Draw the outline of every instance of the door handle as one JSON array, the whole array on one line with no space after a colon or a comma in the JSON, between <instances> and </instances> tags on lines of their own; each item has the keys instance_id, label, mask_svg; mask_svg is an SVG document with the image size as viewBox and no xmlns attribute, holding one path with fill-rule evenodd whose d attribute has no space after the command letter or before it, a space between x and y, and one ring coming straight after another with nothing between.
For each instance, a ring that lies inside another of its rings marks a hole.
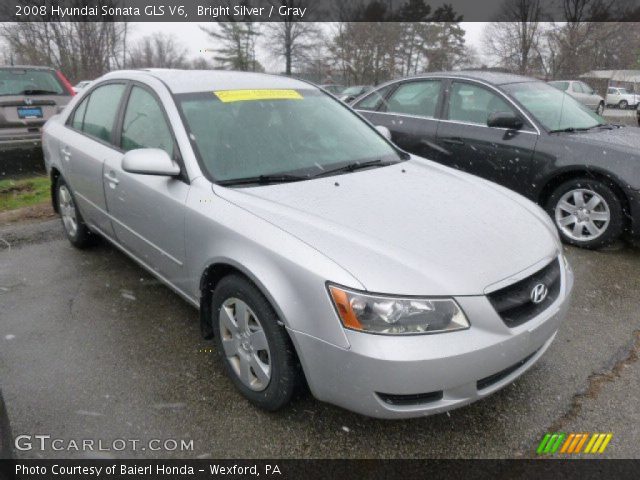
<instances>
[{"instance_id":1,"label":"door handle","mask_svg":"<svg viewBox=\"0 0 640 480\"><path fill-rule=\"evenodd\" d=\"M71 156L71 153L68 146L64 145L66 146L62 147L60 151L64 159L64 160L69 161Z\"/></svg>"},{"instance_id":2,"label":"door handle","mask_svg":"<svg viewBox=\"0 0 640 480\"><path fill-rule=\"evenodd\" d=\"M442 140L443 143L453 145L464 145L465 143L462 139L458 138L448 138Z\"/></svg>"},{"instance_id":3,"label":"door handle","mask_svg":"<svg viewBox=\"0 0 640 480\"><path fill-rule=\"evenodd\" d=\"M104 178L108 180L111 183L115 185L119 184L119 180L116 178L114 172L104 173Z\"/></svg>"}]
</instances>

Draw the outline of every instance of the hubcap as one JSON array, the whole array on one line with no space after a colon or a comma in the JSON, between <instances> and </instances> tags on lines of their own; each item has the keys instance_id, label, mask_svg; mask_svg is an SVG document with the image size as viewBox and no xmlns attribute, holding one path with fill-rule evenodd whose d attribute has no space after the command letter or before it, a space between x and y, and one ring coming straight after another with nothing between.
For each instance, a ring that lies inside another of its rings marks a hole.
<instances>
[{"instance_id":1,"label":"hubcap","mask_svg":"<svg viewBox=\"0 0 640 480\"><path fill-rule=\"evenodd\" d=\"M562 196L555 208L555 219L558 226L567 237L577 241L588 241L593 240L599 237L605 232L609 225L610 221L610 210L604 198L600 195L592 190L579 188L569 191Z\"/></svg>"},{"instance_id":2,"label":"hubcap","mask_svg":"<svg viewBox=\"0 0 640 480\"><path fill-rule=\"evenodd\" d=\"M71 237L75 237L78 225L77 224L76 211L73 199L67 187L63 185L60 188L58 193L59 209L65 229Z\"/></svg>"},{"instance_id":3,"label":"hubcap","mask_svg":"<svg viewBox=\"0 0 640 480\"><path fill-rule=\"evenodd\" d=\"M271 376L271 356L265 333L258 318L245 302L236 298L229 298L223 304L220 310L219 317L220 334L225 355L234 372L244 385L255 391L264 390L268 386Z\"/></svg>"}]
</instances>

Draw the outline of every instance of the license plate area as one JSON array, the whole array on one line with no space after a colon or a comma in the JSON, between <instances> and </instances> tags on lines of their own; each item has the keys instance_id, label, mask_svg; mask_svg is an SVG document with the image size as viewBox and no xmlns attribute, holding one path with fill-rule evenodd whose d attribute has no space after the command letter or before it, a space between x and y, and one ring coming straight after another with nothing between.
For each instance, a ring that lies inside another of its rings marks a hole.
<instances>
[{"instance_id":1,"label":"license plate area","mask_svg":"<svg viewBox=\"0 0 640 480\"><path fill-rule=\"evenodd\" d=\"M35 107L27 106L25 107L17 107L17 111L19 119L27 119L42 118L43 116L42 107Z\"/></svg>"}]
</instances>

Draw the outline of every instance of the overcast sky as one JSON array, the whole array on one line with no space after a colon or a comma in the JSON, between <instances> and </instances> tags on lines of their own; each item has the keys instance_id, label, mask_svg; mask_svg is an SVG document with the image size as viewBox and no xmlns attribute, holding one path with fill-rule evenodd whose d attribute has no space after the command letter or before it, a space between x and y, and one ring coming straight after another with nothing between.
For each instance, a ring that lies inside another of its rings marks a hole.
<instances>
[{"instance_id":1,"label":"overcast sky","mask_svg":"<svg viewBox=\"0 0 640 480\"><path fill-rule=\"evenodd\" d=\"M201 50L214 47L206 34L198 26L211 26L214 22L197 23L193 22L176 23L164 22L157 23L149 22L131 22L132 40L157 32L161 32L173 35L178 40L187 48L189 57L196 58L203 56L210 58L212 54L202 54ZM467 44L474 47L482 61L482 53L480 45L482 34L486 23L480 22L460 22L465 32L465 39ZM265 67L267 71L276 72L283 68L282 62L274 59L260 47L257 52L258 59Z\"/></svg>"}]
</instances>

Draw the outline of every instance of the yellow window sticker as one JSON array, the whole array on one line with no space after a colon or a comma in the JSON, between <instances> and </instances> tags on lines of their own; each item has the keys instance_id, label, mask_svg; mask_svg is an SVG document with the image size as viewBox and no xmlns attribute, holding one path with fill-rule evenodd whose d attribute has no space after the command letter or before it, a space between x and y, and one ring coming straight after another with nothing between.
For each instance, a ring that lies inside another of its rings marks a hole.
<instances>
[{"instance_id":1,"label":"yellow window sticker","mask_svg":"<svg viewBox=\"0 0 640 480\"><path fill-rule=\"evenodd\" d=\"M235 90L215 91L214 93L222 102L227 103L241 101L270 100L279 100L283 99L290 100L296 100L303 99L303 96L297 91L290 89L253 89L249 90Z\"/></svg>"}]
</instances>

